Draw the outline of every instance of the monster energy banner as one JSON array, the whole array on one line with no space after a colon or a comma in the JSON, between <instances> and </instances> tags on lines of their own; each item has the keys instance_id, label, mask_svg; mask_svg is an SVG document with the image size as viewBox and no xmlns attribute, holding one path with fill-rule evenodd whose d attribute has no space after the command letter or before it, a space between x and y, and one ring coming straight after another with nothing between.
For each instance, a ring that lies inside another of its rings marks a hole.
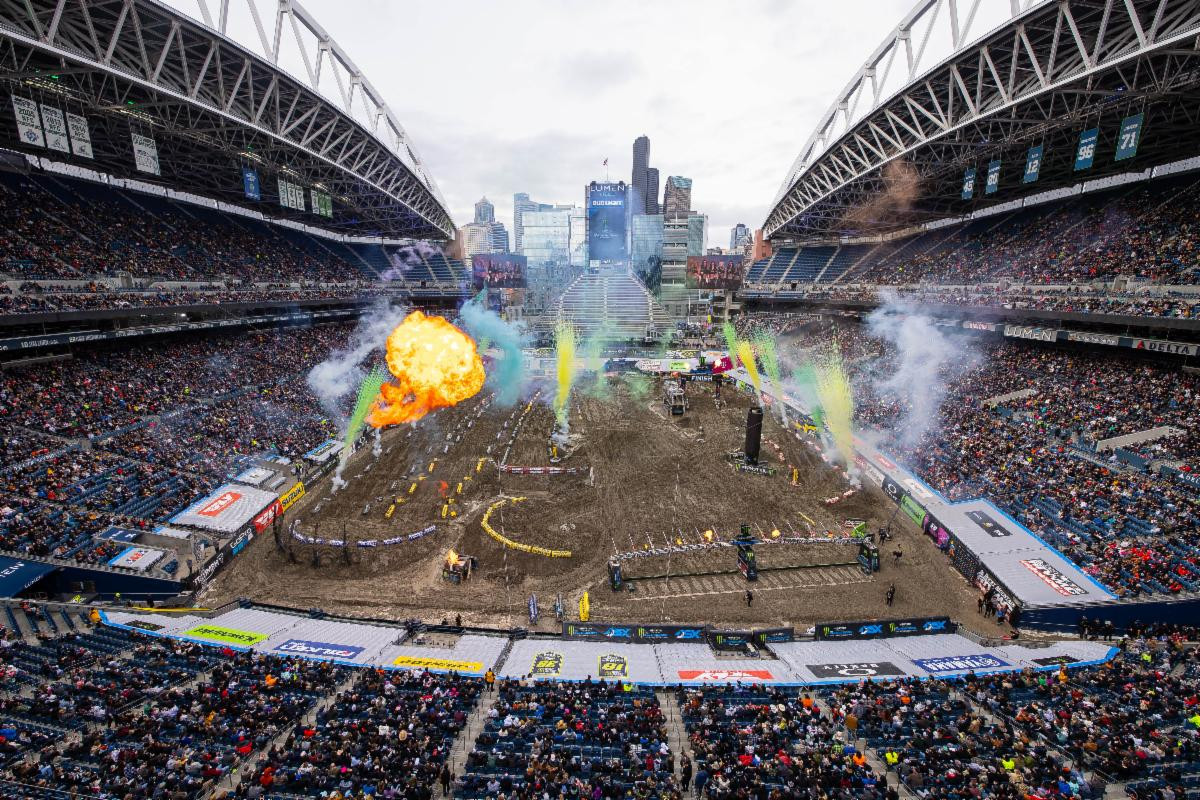
<instances>
[{"instance_id":1,"label":"monster energy banner","mask_svg":"<svg viewBox=\"0 0 1200 800\"><path fill-rule=\"evenodd\" d=\"M794 628L779 628L759 630L754 631L753 636L755 643L760 647L768 644L781 643L786 643L795 641L795 632Z\"/></svg>"},{"instance_id":2,"label":"monster energy banner","mask_svg":"<svg viewBox=\"0 0 1200 800\"><path fill-rule=\"evenodd\" d=\"M602 624L568 623L564 622L562 626L562 637L577 640L610 641L647 643L677 641L701 643L705 640L705 628L701 626L663 625Z\"/></svg>"},{"instance_id":3,"label":"monster energy banner","mask_svg":"<svg viewBox=\"0 0 1200 800\"><path fill-rule=\"evenodd\" d=\"M874 621L829 623L821 624L816 627L816 638L820 640L837 640L841 639L860 640L946 633L954 633L957 629L955 625L948 617L934 617L932 618L914 618L884 621Z\"/></svg>"},{"instance_id":4,"label":"monster energy banner","mask_svg":"<svg viewBox=\"0 0 1200 800\"><path fill-rule=\"evenodd\" d=\"M727 651L744 651L754 638L754 633L750 631L708 631L708 640L711 647L716 650Z\"/></svg>"}]
</instances>

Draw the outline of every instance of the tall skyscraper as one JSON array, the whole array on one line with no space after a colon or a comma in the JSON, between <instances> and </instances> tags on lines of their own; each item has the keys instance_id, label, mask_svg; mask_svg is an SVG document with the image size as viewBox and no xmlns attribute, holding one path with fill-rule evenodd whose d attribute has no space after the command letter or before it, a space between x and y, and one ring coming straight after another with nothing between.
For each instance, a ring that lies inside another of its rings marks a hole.
<instances>
[{"instance_id":1,"label":"tall skyscraper","mask_svg":"<svg viewBox=\"0 0 1200 800\"><path fill-rule=\"evenodd\" d=\"M633 215L632 220L631 243L631 256L632 266L640 273L646 274L661 264L663 254L664 224L662 215L650 215Z\"/></svg>"},{"instance_id":2,"label":"tall skyscraper","mask_svg":"<svg viewBox=\"0 0 1200 800\"><path fill-rule=\"evenodd\" d=\"M570 211L533 211L526 213L523 219L524 229L523 241L529 265L562 265L569 262L570 252Z\"/></svg>"},{"instance_id":3,"label":"tall skyscraper","mask_svg":"<svg viewBox=\"0 0 1200 800\"><path fill-rule=\"evenodd\" d=\"M686 217L691 208L691 201L692 179L679 176L669 176L665 188L663 206L663 214L669 218L681 215Z\"/></svg>"},{"instance_id":4,"label":"tall skyscraper","mask_svg":"<svg viewBox=\"0 0 1200 800\"><path fill-rule=\"evenodd\" d=\"M707 215L695 213L688 214L687 255L692 256L704 255L707 247L707 227L708 219Z\"/></svg>"},{"instance_id":5,"label":"tall skyscraper","mask_svg":"<svg viewBox=\"0 0 1200 800\"><path fill-rule=\"evenodd\" d=\"M532 201L527 193L515 193L513 202L514 214L514 249L516 253L524 254L524 232L523 217L525 213L537 210L538 204Z\"/></svg>"},{"instance_id":6,"label":"tall skyscraper","mask_svg":"<svg viewBox=\"0 0 1200 800\"><path fill-rule=\"evenodd\" d=\"M632 177L631 184L633 188L633 213L641 213L644 208L646 213L652 213L647 209L649 196L647 176L649 165L650 141L647 136L641 135L634 141L632 149Z\"/></svg>"},{"instance_id":7,"label":"tall skyscraper","mask_svg":"<svg viewBox=\"0 0 1200 800\"><path fill-rule=\"evenodd\" d=\"M513 242L514 246L514 252L525 254L524 233L524 215L531 212L539 212L569 210L575 207L569 204L549 204L532 201L528 193L515 193L513 206L514 210ZM534 263L531 259L530 263Z\"/></svg>"},{"instance_id":8,"label":"tall skyscraper","mask_svg":"<svg viewBox=\"0 0 1200 800\"><path fill-rule=\"evenodd\" d=\"M499 253L509 252L509 242L508 233L504 225L493 221L473 223L462 226L462 246L464 261L469 265L473 256L478 254Z\"/></svg>"},{"instance_id":9,"label":"tall skyscraper","mask_svg":"<svg viewBox=\"0 0 1200 800\"><path fill-rule=\"evenodd\" d=\"M660 300L669 313L678 316L687 314L686 268L693 231L687 213L664 216L661 264Z\"/></svg>"},{"instance_id":10,"label":"tall skyscraper","mask_svg":"<svg viewBox=\"0 0 1200 800\"><path fill-rule=\"evenodd\" d=\"M504 253L509 252L509 237L508 232L503 223L493 221L488 223L489 229L489 239L492 253Z\"/></svg>"},{"instance_id":11,"label":"tall skyscraper","mask_svg":"<svg viewBox=\"0 0 1200 800\"><path fill-rule=\"evenodd\" d=\"M482 223L491 223L495 221L495 211L494 206L485 196L475 204L474 222L477 224Z\"/></svg>"},{"instance_id":12,"label":"tall skyscraper","mask_svg":"<svg viewBox=\"0 0 1200 800\"><path fill-rule=\"evenodd\" d=\"M660 178L659 168L651 167L647 169L646 185L645 214L660 214L661 210L659 202Z\"/></svg>"},{"instance_id":13,"label":"tall skyscraper","mask_svg":"<svg viewBox=\"0 0 1200 800\"><path fill-rule=\"evenodd\" d=\"M750 229L743 223L737 223L731 230L729 248L731 252L740 250L751 234Z\"/></svg>"},{"instance_id":14,"label":"tall skyscraper","mask_svg":"<svg viewBox=\"0 0 1200 800\"><path fill-rule=\"evenodd\" d=\"M574 207L569 212L570 248L570 265L574 267L586 267L588 263L587 218L585 209L578 207Z\"/></svg>"},{"instance_id":15,"label":"tall skyscraper","mask_svg":"<svg viewBox=\"0 0 1200 800\"><path fill-rule=\"evenodd\" d=\"M466 264L472 264L473 256L492 252L491 231L490 226L486 223L471 223L462 227L463 235L463 257Z\"/></svg>"}]
</instances>

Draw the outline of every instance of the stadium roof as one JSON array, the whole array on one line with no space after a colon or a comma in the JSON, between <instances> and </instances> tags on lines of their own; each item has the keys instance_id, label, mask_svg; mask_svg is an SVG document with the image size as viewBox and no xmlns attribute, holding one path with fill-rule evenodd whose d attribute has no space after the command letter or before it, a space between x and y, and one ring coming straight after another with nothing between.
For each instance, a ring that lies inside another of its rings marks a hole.
<instances>
[{"instance_id":1,"label":"stadium roof","mask_svg":"<svg viewBox=\"0 0 1200 800\"><path fill-rule=\"evenodd\" d=\"M967 215L985 206L1198 155L1200 143L1195 134L1200 108L1200 5L1183 0L920 0L835 98L789 171L763 227L768 238L801 240L884 233L935 220ZM1142 113L1135 158L1116 160L1117 141L1124 119ZM1098 128L1093 163L1084 171L1075 167L1082 132ZM1026 162L1032 147L1042 147L1036 181L1025 183ZM991 163L999 161L995 191L984 191ZM972 198L964 199L967 171L974 168L977 179ZM983 34L980 21L988 13L998 26ZM944 55L932 56L941 41Z\"/></svg>"},{"instance_id":2,"label":"stadium roof","mask_svg":"<svg viewBox=\"0 0 1200 800\"><path fill-rule=\"evenodd\" d=\"M257 0L196 0L195 19L154 0L0 0L0 80L12 96L87 118L94 157L63 153L20 139L13 113L0 114L0 138L6 146L121 177L133 177L208 196L353 235L446 239L454 236L454 225L444 202L403 128L380 95L345 52L296 1L276 0L260 9ZM276 204L276 178L333 196L332 217L314 215L310 193L304 192L306 211ZM154 139L162 175L137 171L131 137L136 134ZM241 167L256 169L263 189L261 203L246 199ZM226 35L239 12L253 23L241 26L259 35L243 43Z\"/></svg>"}]
</instances>

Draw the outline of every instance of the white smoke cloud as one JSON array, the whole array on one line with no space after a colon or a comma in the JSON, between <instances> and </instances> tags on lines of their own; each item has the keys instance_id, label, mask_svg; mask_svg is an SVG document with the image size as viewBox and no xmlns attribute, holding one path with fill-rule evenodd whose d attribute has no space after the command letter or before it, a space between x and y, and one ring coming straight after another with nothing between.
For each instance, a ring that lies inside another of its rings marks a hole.
<instances>
[{"instance_id":1,"label":"white smoke cloud","mask_svg":"<svg viewBox=\"0 0 1200 800\"><path fill-rule=\"evenodd\" d=\"M392 266L381 275L382 281L398 281L407 279L409 271L422 263L422 258L427 259L434 258L443 254L442 249L428 242L422 241L416 241L401 246L387 254Z\"/></svg>"},{"instance_id":2,"label":"white smoke cloud","mask_svg":"<svg viewBox=\"0 0 1200 800\"><path fill-rule=\"evenodd\" d=\"M346 347L332 352L330 356L310 370L306 379L308 385L320 402L326 414L342 428L346 422L342 400L356 391L366 372L361 364L374 352L384 350L387 337L409 312L410 308L390 305L387 300L382 298L360 317Z\"/></svg>"},{"instance_id":3,"label":"white smoke cloud","mask_svg":"<svg viewBox=\"0 0 1200 800\"><path fill-rule=\"evenodd\" d=\"M905 448L913 447L938 424L940 409L948 388L946 368L953 365L955 369L968 369L977 356L968 337L947 335L948 328L938 325L915 306L888 291L880 296L881 303L866 319L869 334L890 343L896 352L894 369L887 374L876 372L870 376L875 392L883 397L894 395L904 400L905 409L893 432L897 441Z\"/></svg>"}]
</instances>

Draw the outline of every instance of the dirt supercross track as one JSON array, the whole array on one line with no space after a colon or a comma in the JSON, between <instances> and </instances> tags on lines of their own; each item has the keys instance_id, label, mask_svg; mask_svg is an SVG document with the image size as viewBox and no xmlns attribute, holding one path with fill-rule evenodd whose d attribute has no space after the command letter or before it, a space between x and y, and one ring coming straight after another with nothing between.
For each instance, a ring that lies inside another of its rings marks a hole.
<instances>
[{"instance_id":1,"label":"dirt supercross track","mask_svg":"<svg viewBox=\"0 0 1200 800\"><path fill-rule=\"evenodd\" d=\"M545 391L505 409L486 393L408 426L384 430L377 457L369 442L350 459L337 492L328 478L313 488L287 515L301 536L327 544L310 544L284 534L282 551L270 534L260 536L200 597L207 606L238 598L395 619L461 614L465 624L528 625L528 596L538 595L544 629L554 626L551 604L560 595L572 619L584 590L588 590L594 620L808 625L823 621L973 612L976 593L947 568L943 558L877 489L848 492L846 477L821 459L814 443L786 428L771 408L767 409L762 452L774 475L737 472L725 455L741 448L751 396L726 388L715 401L710 383L688 385L689 410L674 417L663 403L657 382L642 375L582 380L573 393L569 414L570 448L551 450L555 419ZM856 545L788 539L845 538L859 521L876 531L891 520L895 538L881 548L882 571L868 576L858 567ZM751 585L737 571L735 547L719 545L735 538L744 523L756 539L760 578ZM478 559L470 578L458 585L443 579L443 566L450 551ZM607 562L619 555L627 583L618 593L609 587ZM508 470L570 468L566 475L500 471L501 462ZM884 593L894 582L897 596L891 609L884 606ZM359 546L399 537L406 539L393 545ZM528 551L529 547L559 552L559 558ZM751 607L745 601L747 587L755 592ZM904 551L897 565L891 552Z\"/></svg>"}]
</instances>

